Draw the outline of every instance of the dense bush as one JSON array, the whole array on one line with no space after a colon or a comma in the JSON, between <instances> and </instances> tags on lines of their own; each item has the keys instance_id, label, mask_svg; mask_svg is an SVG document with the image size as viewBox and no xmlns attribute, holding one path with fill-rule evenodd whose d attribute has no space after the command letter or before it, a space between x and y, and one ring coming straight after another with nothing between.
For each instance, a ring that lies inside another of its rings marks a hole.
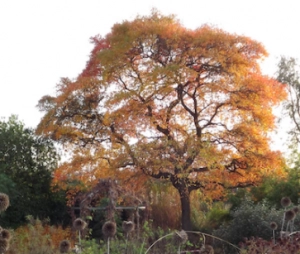
<instances>
[{"instance_id":1,"label":"dense bush","mask_svg":"<svg viewBox=\"0 0 300 254\"><path fill-rule=\"evenodd\" d=\"M251 201L245 201L236 209L231 213L232 219L230 222L224 224L218 229L214 231L214 235L230 242L236 245L246 237L250 237L254 236L263 238L264 239L268 239L272 238L272 231L270 227L270 222L275 222L279 225L281 225L283 216L283 210L276 210L275 208L271 208L264 203L255 204Z\"/></svg>"}]
</instances>

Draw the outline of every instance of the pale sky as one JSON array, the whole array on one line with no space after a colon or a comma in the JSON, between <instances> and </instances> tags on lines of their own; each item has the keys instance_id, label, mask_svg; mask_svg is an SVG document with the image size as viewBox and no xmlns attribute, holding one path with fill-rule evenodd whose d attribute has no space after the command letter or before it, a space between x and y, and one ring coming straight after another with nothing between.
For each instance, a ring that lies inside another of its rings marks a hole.
<instances>
[{"instance_id":1,"label":"pale sky","mask_svg":"<svg viewBox=\"0 0 300 254\"><path fill-rule=\"evenodd\" d=\"M17 114L27 127L36 127L42 115L36 107L39 99L46 94L54 94L56 85L62 77L76 78L84 67L92 47L89 38L98 34L105 36L110 30L114 23L119 23L125 20L132 20L138 15L147 15L151 13L151 9L155 8L164 15L175 14L184 26L191 28L196 28L206 23L216 26L226 31L250 37L262 43L266 48L270 55L262 66L263 72L272 76L276 70L276 64L280 55L292 56L300 59L300 37L299 33L300 17L299 12L300 2L296 0L174 0L34 0L0 0L0 117L8 118L12 114ZM277 136L277 146L281 147L283 140Z\"/></svg>"}]
</instances>

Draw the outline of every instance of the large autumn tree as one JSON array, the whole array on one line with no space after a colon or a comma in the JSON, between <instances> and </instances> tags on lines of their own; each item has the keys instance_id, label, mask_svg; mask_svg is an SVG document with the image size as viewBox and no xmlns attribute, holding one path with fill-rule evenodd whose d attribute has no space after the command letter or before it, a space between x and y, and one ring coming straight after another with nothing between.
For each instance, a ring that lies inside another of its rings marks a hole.
<instances>
[{"instance_id":1,"label":"large autumn tree","mask_svg":"<svg viewBox=\"0 0 300 254\"><path fill-rule=\"evenodd\" d=\"M76 80L62 79L57 88L56 97L44 96L39 103L39 107L45 114L38 127L39 132L75 149L72 162L61 167L56 176L61 180L73 178L83 179L84 174L90 175L87 179L92 181L106 174L116 175L126 173L147 176L170 182L179 193L182 213L182 229L191 229L190 210L190 193L197 189L216 192L225 188L243 187L255 184L264 173L274 173L282 167L279 153L270 152L268 132L274 128L274 118L271 108L287 96L283 85L261 73L259 63L267 54L263 46L259 43L247 37L228 33L222 30L205 25L193 30L185 28L172 16L163 16L154 11L150 16L138 17L134 20L114 25L110 33L103 37L97 36L93 38L94 47L85 68Z\"/></svg>"}]
</instances>

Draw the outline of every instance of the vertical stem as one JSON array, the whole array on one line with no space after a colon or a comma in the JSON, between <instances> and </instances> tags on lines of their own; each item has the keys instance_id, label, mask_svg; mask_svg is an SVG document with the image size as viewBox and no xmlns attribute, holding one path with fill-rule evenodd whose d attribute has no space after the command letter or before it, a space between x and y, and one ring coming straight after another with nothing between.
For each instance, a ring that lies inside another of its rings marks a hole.
<instances>
[{"instance_id":1,"label":"vertical stem","mask_svg":"<svg viewBox=\"0 0 300 254\"><path fill-rule=\"evenodd\" d=\"M79 247L80 253L82 251L81 242L81 232L79 229L78 232L79 240L78 238L79 242Z\"/></svg>"},{"instance_id":2,"label":"vertical stem","mask_svg":"<svg viewBox=\"0 0 300 254\"><path fill-rule=\"evenodd\" d=\"M286 229L286 232L288 232L288 228L290 225L290 221L288 221Z\"/></svg>"},{"instance_id":3,"label":"vertical stem","mask_svg":"<svg viewBox=\"0 0 300 254\"><path fill-rule=\"evenodd\" d=\"M293 233L294 227L294 220L295 220L294 218L291 222L290 228L291 232L292 233Z\"/></svg>"},{"instance_id":4,"label":"vertical stem","mask_svg":"<svg viewBox=\"0 0 300 254\"><path fill-rule=\"evenodd\" d=\"M286 209L285 207L284 212L283 218L282 222L281 231L283 231L285 219L285 215Z\"/></svg>"},{"instance_id":5,"label":"vertical stem","mask_svg":"<svg viewBox=\"0 0 300 254\"><path fill-rule=\"evenodd\" d=\"M139 208L138 206L136 212L137 226L137 237L139 240L139 232L140 234L139 230L140 232L139 228L140 226L139 219L140 217L139 212Z\"/></svg>"},{"instance_id":6,"label":"vertical stem","mask_svg":"<svg viewBox=\"0 0 300 254\"><path fill-rule=\"evenodd\" d=\"M125 250L125 254L127 254L128 242L128 233L126 233L126 237L125 246L126 246Z\"/></svg>"},{"instance_id":7,"label":"vertical stem","mask_svg":"<svg viewBox=\"0 0 300 254\"><path fill-rule=\"evenodd\" d=\"M108 237L107 244L107 254L110 254L110 237Z\"/></svg>"}]
</instances>

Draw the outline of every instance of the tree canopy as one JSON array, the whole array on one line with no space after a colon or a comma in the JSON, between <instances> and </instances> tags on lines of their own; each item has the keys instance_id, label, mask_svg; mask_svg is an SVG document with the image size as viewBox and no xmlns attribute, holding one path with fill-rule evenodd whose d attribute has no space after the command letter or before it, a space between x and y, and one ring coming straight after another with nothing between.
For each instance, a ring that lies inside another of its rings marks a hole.
<instances>
[{"instance_id":1,"label":"tree canopy","mask_svg":"<svg viewBox=\"0 0 300 254\"><path fill-rule=\"evenodd\" d=\"M270 150L268 132L274 129L274 116L271 109L287 96L284 85L261 73L259 63L268 54L261 44L247 37L228 33L220 29L206 25L193 30L183 27L174 16L164 16L154 11L150 16L137 17L134 21L125 21L113 26L111 32L104 37L97 36L92 39L94 47L84 70L75 80L63 78L57 87L56 97L44 96L39 102L39 107L45 114L38 127L37 132L60 142L72 148L74 152L73 160L61 166L56 172L57 181L76 179L85 179L86 185L105 175L126 177L133 176L151 177L164 181L169 181L177 189L180 196L182 213L182 228L187 229L191 228L190 215L190 192L199 189L219 195L224 188L244 187L255 184L263 174L280 172L282 165L281 154Z\"/></svg>"},{"instance_id":2,"label":"tree canopy","mask_svg":"<svg viewBox=\"0 0 300 254\"><path fill-rule=\"evenodd\" d=\"M6 226L14 227L25 222L25 216L30 215L39 217L40 219L50 217L59 209L63 209L63 199L57 194L51 194L51 187L52 173L57 166L59 157L52 141L35 135L33 130L25 127L23 123L19 121L16 116L12 116L6 121L0 121L0 178L1 180L0 191L8 194L11 201L11 205L2 217L1 222L1 226ZM55 215L61 218L65 215L61 212L61 216Z\"/></svg>"},{"instance_id":3,"label":"tree canopy","mask_svg":"<svg viewBox=\"0 0 300 254\"><path fill-rule=\"evenodd\" d=\"M296 142L297 145L300 140L300 84L299 69L299 65L296 59L291 57L286 57L282 56L278 64L277 79L280 82L287 84L288 100L285 101L284 106L285 113L287 113L292 123L289 133L292 141Z\"/></svg>"}]
</instances>

